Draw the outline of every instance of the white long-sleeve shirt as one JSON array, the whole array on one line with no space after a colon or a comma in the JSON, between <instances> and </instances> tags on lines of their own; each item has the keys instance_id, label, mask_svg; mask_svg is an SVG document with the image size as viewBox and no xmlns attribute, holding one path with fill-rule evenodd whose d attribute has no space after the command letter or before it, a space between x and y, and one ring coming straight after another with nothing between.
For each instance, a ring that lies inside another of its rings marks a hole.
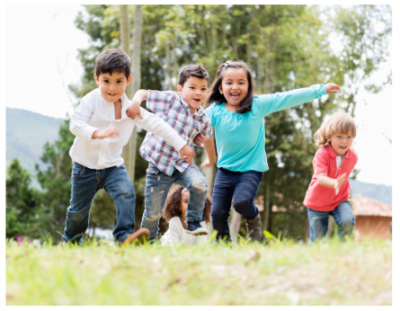
<instances>
[{"instance_id":1,"label":"white long-sleeve shirt","mask_svg":"<svg viewBox=\"0 0 400 311\"><path fill-rule=\"evenodd\" d=\"M149 132L161 137L177 150L181 150L187 143L173 128L156 115L149 112L141 107L141 113L143 119L137 117L133 120L126 115L126 111L130 104L128 97L125 93L121 99L122 106L121 113L121 119L115 121L115 113L114 104L107 102L101 94L100 89L96 89L83 97L79 105L70 120L70 130L76 137L69 153L72 160L89 168L98 170L123 165L124 161L122 157L122 149L128 142L135 125L137 125ZM104 129L109 127L116 127L119 132L119 136L100 139L92 139L93 131Z\"/></svg>"},{"instance_id":2,"label":"white long-sleeve shirt","mask_svg":"<svg viewBox=\"0 0 400 311\"><path fill-rule=\"evenodd\" d=\"M165 234L161 238L161 246L171 246L177 244L181 242L186 245L198 245L202 244L206 242L209 236L207 235L201 235L197 236L186 233L183 227L180 218L177 216L175 216L170 219L169 224L169 228ZM199 224L204 228L206 228L206 224L204 220Z\"/></svg>"}]
</instances>

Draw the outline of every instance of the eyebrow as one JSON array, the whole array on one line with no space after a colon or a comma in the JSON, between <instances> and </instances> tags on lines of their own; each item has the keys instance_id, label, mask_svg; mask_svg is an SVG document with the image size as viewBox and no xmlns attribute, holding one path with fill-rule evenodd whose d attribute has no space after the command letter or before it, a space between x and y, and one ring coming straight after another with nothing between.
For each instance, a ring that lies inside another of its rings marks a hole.
<instances>
[{"instance_id":1,"label":"eyebrow","mask_svg":"<svg viewBox=\"0 0 400 311\"><path fill-rule=\"evenodd\" d=\"M247 79L239 79L239 81L247 81ZM226 81L229 81L234 79L226 79Z\"/></svg>"},{"instance_id":2,"label":"eyebrow","mask_svg":"<svg viewBox=\"0 0 400 311\"><path fill-rule=\"evenodd\" d=\"M104 80L109 80L112 78L106 77L100 77ZM122 80L125 78L123 77L116 79L118 82L118 80Z\"/></svg>"},{"instance_id":3,"label":"eyebrow","mask_svg":"<svg viewBox=\"0 0 400 311\"><path fill-rule=\"evenodd\" d=\"M194 84L190 84L187 86L197 86ZM200 86L203 87L207 87L205 84L204 86Z\"/></svg>"}]
</instances>

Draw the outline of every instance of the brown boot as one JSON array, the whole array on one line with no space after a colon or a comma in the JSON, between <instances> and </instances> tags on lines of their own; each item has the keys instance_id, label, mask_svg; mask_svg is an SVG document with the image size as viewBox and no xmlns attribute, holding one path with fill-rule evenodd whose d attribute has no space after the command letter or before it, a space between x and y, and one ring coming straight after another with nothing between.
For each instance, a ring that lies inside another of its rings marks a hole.
<instances>
[{"instance_id":1,"label":"brown boot","mask_svg":"<svg viewBox=\"0 0 400 311\"><path fill-rule=\"evenodd\" d=\"M250 220L246 220L247 233L248 233L252 241L261 241L262 237L261 221L260 214L258 214L255 218Z\"/></svg>"},{"instance_id":2,"label":"brown boot","mask_svg":"<svg viewBox=\"0 0 400 311\"><path fill-rule=\"evenodd\" d=\"M122 247L126 246L126 245L134 243L135 244L143 244L149 239L150 235L150 234L149 230L145 228L142 228L133 233L128 235L128 237L119 245Z\"/></svg>"}]
</instances>

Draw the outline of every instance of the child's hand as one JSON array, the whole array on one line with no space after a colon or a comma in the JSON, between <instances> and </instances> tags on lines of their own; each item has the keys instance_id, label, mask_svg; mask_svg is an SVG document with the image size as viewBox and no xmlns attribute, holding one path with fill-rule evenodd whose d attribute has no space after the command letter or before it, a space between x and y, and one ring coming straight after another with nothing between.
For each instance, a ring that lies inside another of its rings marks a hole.
<instances>
[{"instance_id":1,"label":"child's hand","mask_svg":"<svg viewBox=\"0 0 400 311\"><path fill-rule=\"evenodd\" d=\"M325 85L326 91L327 94L338 93L340 91L340 87L337 85L333 83L329 83Z\"/></svg>"},{"instance_id":2,"label":"child's hand","mask_svg":"<svg viewBox=\"0 0 400 311\"><path fill-rule=\"evenodd\" d=\"M193 141L197 147L202 147L205 139L204 135L201 133L199 133L194 139Z\"/></svg>"},{"instance_id":3,"label":"child's hand","mask_svg":"<svg viewBox=\"0 0 400 311\"><path fill-rule=\"evenodd\" d=\"M335 194L337 195L339 192L339 190L342 185L346 179L346 173L345 173L341 175L335 180L334 184Z\"/></svg>"},{"instance_id":4,"label":"child's hand","mask_svg":"<svg viewBox=\"0 0 400 311\"><path fill-rule=\"evenodd\" d=\"M140 119L144 119L143 118L141 114L140 107L140 101L135 99L134 98L131 104L126 111L127 116L133 119L135 119L136 116L139 116Z\"/></svg>"},{"instance_id":5,"label":"child's hand","mask_svg":"<svg viewBox=\"0 0 400 311\"><path fill-rule=\"evenodd\" d=\"M192 164L192 159L196 154L193 149L189 145L185 145L179 152L181 157L181 160L184 161L186 156L187 161L191 166Z\"/></svg>"},{"instance_id":6,"label":"child's hand","mask_svg":"<svg viewBox=\"0 0 400 311\"><path fill-rule=\"evenodd\" d=\"M119 132L117 128L115 127L111 127L101 130L96 130L92 135L92 139L103 139L108 137L112 137L119 136Z\"/></svg>"}]
</instances>

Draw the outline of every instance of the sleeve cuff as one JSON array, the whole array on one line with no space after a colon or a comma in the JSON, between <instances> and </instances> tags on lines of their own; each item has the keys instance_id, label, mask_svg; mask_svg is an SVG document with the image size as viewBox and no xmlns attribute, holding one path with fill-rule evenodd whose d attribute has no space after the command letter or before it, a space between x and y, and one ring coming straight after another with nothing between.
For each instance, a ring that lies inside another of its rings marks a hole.
<instances>
[{"instance_id":1,"label":"sleeve cuff","mask_svg":"<svg viewBox=\"0 0 400 311\"><path fill-rule=\"evenodd\" d=\"M313 88L314 91L317 97L317 98L321 98L323 95L327 95L325 85L319 84L315 84L317 85L312 85L311 88Z\"/></svg>"},{"instance_id":2,"label":"sleeve cuff","mask_svg":"<svg viewBox=\"0 0 400 311\"><path fill-rule=\"evenodd\" d=\"M92 138L93 133L97 130L99 129L91 126L87 126L84 131L84 138L88 140L91 140Z\"/></svg>"}]
</instances>

